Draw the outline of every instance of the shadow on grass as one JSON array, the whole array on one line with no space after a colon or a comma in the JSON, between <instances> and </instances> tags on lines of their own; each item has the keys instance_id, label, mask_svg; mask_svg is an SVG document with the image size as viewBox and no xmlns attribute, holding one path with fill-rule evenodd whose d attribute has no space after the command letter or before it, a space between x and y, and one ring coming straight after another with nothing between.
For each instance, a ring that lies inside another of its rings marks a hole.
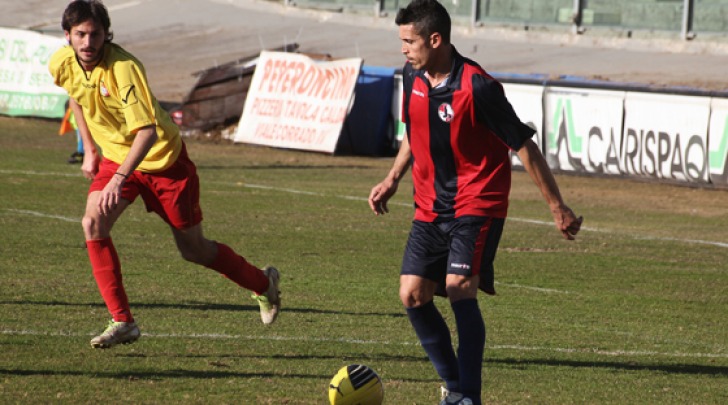
<instances>
[{"instance_id":1,"label":"shadow on grass","mask_svg":"<svg viewBox=\"0 0 728 405\"><path fill-rule=\"evenodd\" d=\"M198 170L260 170L283 169L290 169L294 170L305 169L370 169L374 166L360 165L314 165L316 164L308 165L283 165L279 164L269 165L239 165L235 166L233 165L229 166L217 165L206 165L202 164L197 166Z\"/></svg>"},{"instance_id":2,"label":"shadow on grass","mask_svg":"<svg viewBox=\"0 0 728 405\"><path fill-rule=\"evenodd\" d=\"M672 374L705 375L720 376L728 376L728 366L713 366L690 364L642 364L632 361L628 362L606 361L583 361L542 359L522 360L510 358L504 359L486 359L485 364L494 364L505 365L510 367L527 369L533 366L543 366L598 369L597 368L620 370L658 372Z\"/></svg>"},{"instance_id":3,"label":"shadow on grass","mask_svg":"<svg viewBox=\"0 0 728 405\"><path fill-rule=\"evenodd\" d=\"M187 302L185 303L131 303L132 309L165 309L188 310L211 311L259 311L258 304L248 305L204 303L206 302ZM396 318L401 317L405 317L405 313L360 312L318 309L312 308L302 308L288 307L284 305L282 311L286 313L316 314L337 315L368 316L391 317ZM96 307L105 308L104 303L86 303L54 301L42 301L20 300L18 301L0 301L0 305L57 306L80 307Z\"/></svg>"},{"instance_id":4,"label":"shadow on grass","mask_svg":"<svg viewBox=\"0 0 728 405\"><path fill-rule=\"evenodd\" d=\"M310 354L302 354L298 355L286 354L271 355L259 354L191 354L187 353L181 354L171 354L167 352L143 353L136 352L132 353L116 353L112 356L120 358L153 358L157 357L161 358L194 359L209 359L208 365L227 367L226 365L221 365L220 360L233 359L252 359L275 360L300 360L304 361L317 360L338 360L344 362L349 362L353 364L359 362L394 362L417 363L430 364L427 356L423 354L415 356L394 354L350 353L346 355L336 354L337 355L318 354L314 355Z\"/></svg>"},{"instance_id":5,"label":"shadow on grass","mask_svg":"<svg viewBox=\"0 0 728 405\"><path fill-rule=\"evenodd\" d=\"M27 377L38 376L46 377L59 376L74 376L92 378L100 378L132 380L149 380L160 381L166 379L181 378L185 379L236 378L251 378L302 379L329 380L332 375L306 374L301 374L285 372L278 373L266 372L251 373L230 371L210 370L184 370L111 372L111 371L48 370L38 369L18 369L12 370L0 368L0 375L23 376ZM421 383L440 381L433 378L396 378L396 381Z\"/></svg>"}]
</instances>

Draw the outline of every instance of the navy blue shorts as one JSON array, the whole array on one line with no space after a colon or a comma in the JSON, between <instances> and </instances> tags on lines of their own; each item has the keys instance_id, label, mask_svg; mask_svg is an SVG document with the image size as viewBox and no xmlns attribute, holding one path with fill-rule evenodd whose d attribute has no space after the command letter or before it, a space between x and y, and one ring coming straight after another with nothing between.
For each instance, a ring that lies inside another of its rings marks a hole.
<instances>
[{"instance_id":1,"label":"navy blue shorts","mask_svg":"<svg viewBox=\"0 0 728 405\"><path fill-rule=\"evenodd\" d=\"M414 221L410 232L405 251L401 271L401 275L413 275L425 278L438 283L436 294L445 297L445 277L449 274L468 276L480 275L479 289L490 295L495 294L493 263L501 236L505 219L500 218L467 216L444 222L431 222Z\"/></svg>"}]
</instances>

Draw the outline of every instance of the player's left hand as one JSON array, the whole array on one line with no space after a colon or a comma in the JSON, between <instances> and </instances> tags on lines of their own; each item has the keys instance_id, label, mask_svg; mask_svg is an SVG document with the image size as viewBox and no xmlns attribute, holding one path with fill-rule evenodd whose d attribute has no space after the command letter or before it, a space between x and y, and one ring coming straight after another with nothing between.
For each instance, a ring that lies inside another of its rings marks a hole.
<instances>
[{"instance_id":1,"label":"player's left hand","mask_svg":"<svg viewBox=\"0 0 728 405\"><path fill-rule=\"evenodd\" d=\"M557 228L567 240L574 240L581 227L584 218L581 216L577 218L572 210L567 205L562 205L552 210L552 214Z\"/></svg>"}]
</instances>

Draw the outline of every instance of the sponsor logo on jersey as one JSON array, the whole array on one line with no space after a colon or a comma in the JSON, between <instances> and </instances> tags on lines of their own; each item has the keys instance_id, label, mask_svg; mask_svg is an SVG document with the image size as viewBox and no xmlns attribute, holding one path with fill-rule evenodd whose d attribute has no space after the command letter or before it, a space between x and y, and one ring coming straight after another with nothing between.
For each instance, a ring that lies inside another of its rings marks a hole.
<instances>
[{"instance_id":1,"label":"sponsor logo on jersey","mask_svg":"<svg viewBox=\"0 0 728 405\"><path fill-rule=\"evenodd\" d=\"M121 102L127 105L131 105L136 104L138 100L137 100L135 92L135 84L131 84L124 87L119 90L119 94L121 95Z\"/></svg>"}]
</instances>

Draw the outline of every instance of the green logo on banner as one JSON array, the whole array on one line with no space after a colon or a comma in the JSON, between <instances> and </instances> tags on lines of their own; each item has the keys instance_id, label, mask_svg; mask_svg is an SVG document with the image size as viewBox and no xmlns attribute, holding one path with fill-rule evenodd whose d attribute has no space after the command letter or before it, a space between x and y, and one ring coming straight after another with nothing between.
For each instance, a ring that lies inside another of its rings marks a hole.
<instances>
[{"instance_id":1,"label":"green logo on banner","mask_svg":"<svg viewBox=\"0 0 728 405\"><path fill-rule=\"evenodd\" d=\"M728 148L728 117L727 115L724 124L723 133L719 143L718 149L713 151L709 151L709 165L712 172L716 171L720 171L724 168L726 160Z\"/></svg>"},{"instance_id":2,"label":"green logo on banner","mask_svg":"<svg viewBox=\"0 0 728 405\"><path fill-rule=\"evenodd\" d=\"M553 126L548 135L549 149L554 150L558 150L558 145L562 137L566 137L568 152L573 152L578 154L582 154L582 139L577 134L575 129L572 109L571 100L558 98L552 122Z\"/></svg>"}]
</instances>

